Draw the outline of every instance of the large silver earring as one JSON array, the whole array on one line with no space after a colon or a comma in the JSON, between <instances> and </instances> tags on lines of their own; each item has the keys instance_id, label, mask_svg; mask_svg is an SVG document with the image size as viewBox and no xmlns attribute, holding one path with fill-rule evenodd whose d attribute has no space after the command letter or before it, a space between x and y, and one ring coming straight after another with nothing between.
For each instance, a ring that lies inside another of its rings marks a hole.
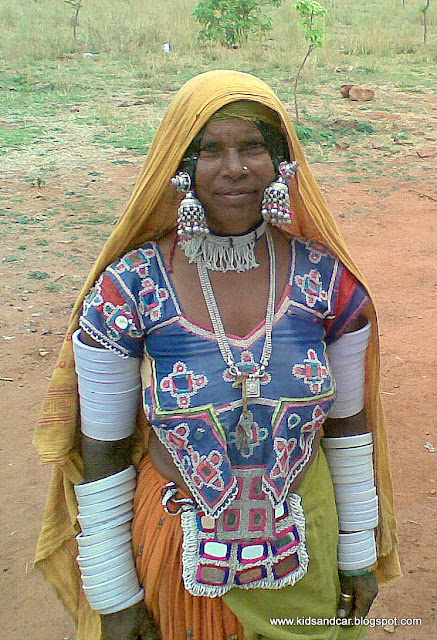
<instances>
[{"instance_id":1,"label":"large silver earring","mask_svg":"<svg viewBox=\"0 0 437 640\"><path fill-rule=\"evenodd\" d=\"M203 236L210 232L206 224L205 212L201 203L196 197L194 192L191 188L191 180L190 175L186 172L180 172L171 179L171 183L178 191L186 194L179 205L178 212L178 236L182 239L190 239L194 237Z\"/></svg>"},{"instance_id":2,"label":"large silver earring","mask_svg":"<svg viewBox=\"0 0 437 640\"><path fill-rule=\"evenodd\" d=\"M277 225L290 225L294 214L291 209L289 193L286 178L291 178L295 176L299 163L295 161L291 162L285 161L279 164L279 174L276 180L265 189L262 204L262 215L267 222Z\"/></svg>"}]
</instances>

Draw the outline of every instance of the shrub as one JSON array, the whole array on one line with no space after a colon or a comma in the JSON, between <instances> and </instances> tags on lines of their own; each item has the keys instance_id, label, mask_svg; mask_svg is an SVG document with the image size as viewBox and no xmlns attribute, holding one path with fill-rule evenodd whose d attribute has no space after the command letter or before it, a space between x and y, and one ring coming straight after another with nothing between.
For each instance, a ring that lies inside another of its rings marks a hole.
<instances>
[{"instance_id":1,"label":"shrub","mask_svg":"<svg viewBox=\"0 0 437 640\"><path fill-rule=\"evenodd\" d=\"M268 13L267 7L278 7L282 4L282 0L200 0L194 12L195 17L203 27L199 34L200 41L216 42L223 46L230 48L240 46L252 34L263 36L272 28L272 21Z\"/></svg>"}]
</instances>

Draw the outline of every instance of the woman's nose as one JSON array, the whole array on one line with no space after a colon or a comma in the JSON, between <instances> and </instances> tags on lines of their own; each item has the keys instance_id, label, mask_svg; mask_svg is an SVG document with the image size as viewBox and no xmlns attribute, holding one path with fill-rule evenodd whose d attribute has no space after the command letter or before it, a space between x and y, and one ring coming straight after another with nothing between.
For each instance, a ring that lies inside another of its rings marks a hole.
<instances>
[{"instance_id":1,"label":"woman's nose","mask_svg":"<svg viewBox=\"0 0 437 640\"><path fill-rule=\"evenodd\" d=\"M228 149L222 158L222 171L223 175L227 175L235 179L246 173L246 168L245 168L243 159L237 149Z\"/></svg>"}]
</instances>

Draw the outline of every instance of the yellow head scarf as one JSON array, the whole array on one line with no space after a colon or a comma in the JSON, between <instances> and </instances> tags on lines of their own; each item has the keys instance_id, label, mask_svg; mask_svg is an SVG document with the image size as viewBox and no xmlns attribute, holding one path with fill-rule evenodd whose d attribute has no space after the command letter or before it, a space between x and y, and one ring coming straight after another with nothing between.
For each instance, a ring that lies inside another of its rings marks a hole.
<instances>
[{"instance_id":1,"label":"yellow head scarf","mask_svg":"<svg viewBox=\"0 0 437 640\"><path fill-rule=\"evenodd\" d=\"M100 637L98 616L79 595L80 578L75 563L75 535L79 530L76 521L77 512L72 483L80 481L82 465L78 447L78 401L71 338L78 325L78 315L82 301L100 272L110 263L130 249L162 236L175 228L179 196L169 184L193 138L217 111L232 103L250 101L263 111L272 110L289 144L290 158L299 161L298 179L290 187L295 218L289 233L314 239L327 245L368 289L366 282L351 258L343 238L309 167L287 112L270 87L254 76L240 72L223 70L201 74L186 83L177 94L160 125L127 207L92 268L74 308L65 340L49 387L34 441L43 463L55 463L45 516L36 554L36 562L78 623L78 639L96 640ZM396 529L384 418L379 395L379 352L377 322L373 305L369 305L367 313L372 320L373 333L367 357L366 404L369 427L373 430L376 444L376 474L381 507L381 517L378 532L379 576L382 581L401 575L396 549ZM136 454L142 454L140 445Z\"/></svg>"}]
</instances>

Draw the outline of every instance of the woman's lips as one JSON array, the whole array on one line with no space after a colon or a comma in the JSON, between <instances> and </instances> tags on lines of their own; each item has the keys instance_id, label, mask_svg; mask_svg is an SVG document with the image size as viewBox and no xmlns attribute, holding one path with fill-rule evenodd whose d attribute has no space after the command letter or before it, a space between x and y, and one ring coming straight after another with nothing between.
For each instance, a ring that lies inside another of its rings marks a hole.
<instances>
[{"instance_id":1,"label":"woman's lips","mask_svg":"<svg viewBox=\"0 0 437 640\"><path fill-rule=\"evenodd\" d=\"M224 199L228 201L244 201L253 198L254 191L246 191L236 190L234 191L220 192L216 194L219 197Z\"/></svg>"}]
</instances>

